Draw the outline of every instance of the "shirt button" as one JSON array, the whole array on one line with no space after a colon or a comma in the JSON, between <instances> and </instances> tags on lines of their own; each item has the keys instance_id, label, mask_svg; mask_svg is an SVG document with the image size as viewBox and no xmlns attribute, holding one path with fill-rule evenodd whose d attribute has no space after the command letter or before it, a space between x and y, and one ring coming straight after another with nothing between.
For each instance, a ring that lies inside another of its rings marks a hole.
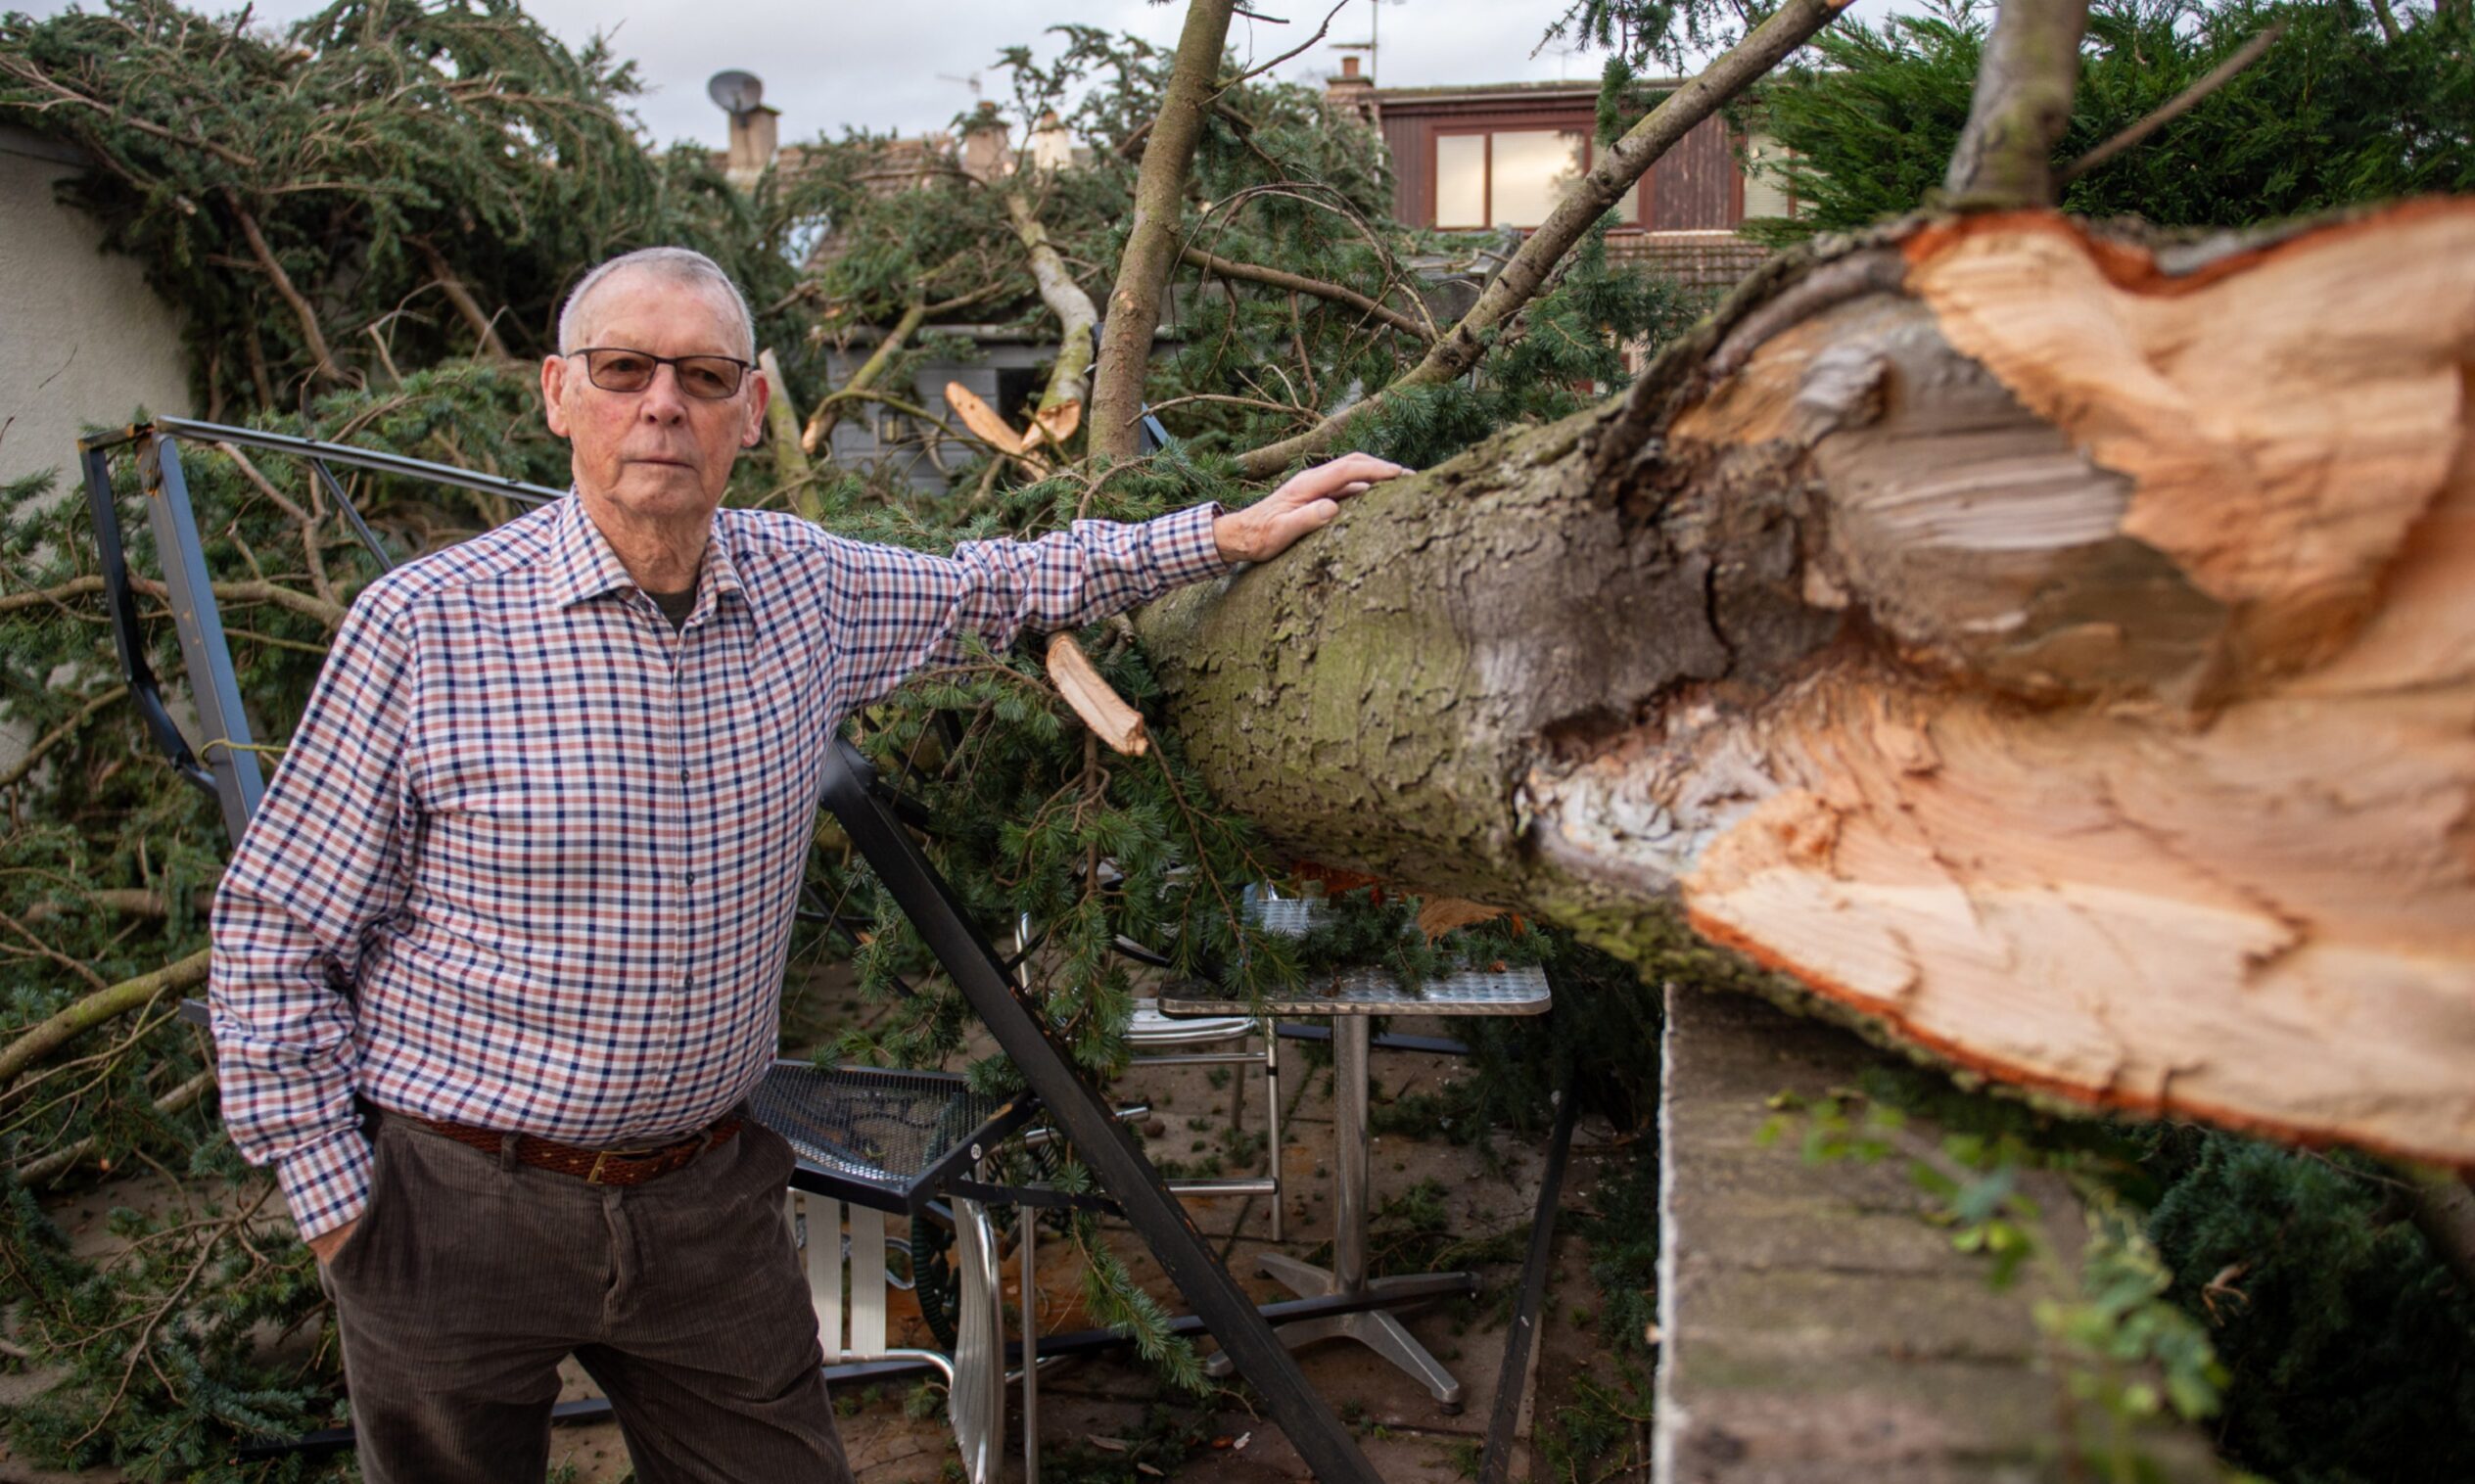
<instances>
[{"instance_id":1,"label":"shirt button","mask_svg":"<svg viewBox=\"0 0 2475 1484\"><path fill-rule=\"evenodd\" d=\"M683 872L681 878L683 884L692 885L695 880L694 872Z\"/></svg>"}]
</instances>

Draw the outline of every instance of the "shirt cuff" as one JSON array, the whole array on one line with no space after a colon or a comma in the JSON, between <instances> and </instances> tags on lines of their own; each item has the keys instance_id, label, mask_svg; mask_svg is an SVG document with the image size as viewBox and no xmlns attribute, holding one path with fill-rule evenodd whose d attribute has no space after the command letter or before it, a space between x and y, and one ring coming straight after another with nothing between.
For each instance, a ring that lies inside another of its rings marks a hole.
<instances>
[{"instance_id":1,"label":"shirt cuff","mask_svg":"<svg viewBox=\"0 0 2475 1484\"><path fill-rule=\"evenodd\" d=\"M1238 565L1222 557L1212 527L1223 511L1219 502L1207 502L1147 522L1144 528L1154 569L1172 584L1182 584L1227 574Z\"/></svg>"},{"instance_id":2,"label":"shirt cuff","mask_svg":"<svg viewBox=\"0 0 2475 1484\"><path fill-rule=\"evenodd\" d=\"M357 1219L367 1210L373 1157L368 1139L355 1128L296 1152L278 1165L279 1179L301 1238L305 1242Z\"/></svg>"}]
</instances>

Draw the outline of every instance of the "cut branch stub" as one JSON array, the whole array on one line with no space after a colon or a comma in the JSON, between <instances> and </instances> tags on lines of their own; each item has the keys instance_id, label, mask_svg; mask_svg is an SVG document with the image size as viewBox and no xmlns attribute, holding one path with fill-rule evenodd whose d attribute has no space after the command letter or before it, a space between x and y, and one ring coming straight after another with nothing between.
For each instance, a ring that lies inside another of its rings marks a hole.
<instances>
[{"instance_id":1,"label":"cut branch stub","mask_svg":"<svg viewBox=\"0 0 2475 1484\"><path fill-rule=\"evenodd\" d=\"M2088 0L2004 0L1984 51L1969 116L1947 171L1945 189L1953 204L2010 209L2051 206L2055 199L2051 158L2071 119Z\"/></svg>"},{"instance_id":2,"label":"cut branch stub","mask_svg":"<svg viewBox=\"0 0 2475 1484\"><path fill-rule=\"evenodd\" d=\"M2098 1106L2207 1117L2297 1139L2334 1139L2461 1166L2475 1155L2475 657L2474 204L2423 203L2291 232L2156 252L2039 211L1907 223L1773 270L1615 402L1553 426L1505 435L1433 471L1371 490L1292 555L1147 609L1142 628L1190 755L1221 797L1302 856L1561 920L1622 954L1660 952L1668 912L1782 973L1795 993L1939 1059Z\"/></svg>"}]
</instances>

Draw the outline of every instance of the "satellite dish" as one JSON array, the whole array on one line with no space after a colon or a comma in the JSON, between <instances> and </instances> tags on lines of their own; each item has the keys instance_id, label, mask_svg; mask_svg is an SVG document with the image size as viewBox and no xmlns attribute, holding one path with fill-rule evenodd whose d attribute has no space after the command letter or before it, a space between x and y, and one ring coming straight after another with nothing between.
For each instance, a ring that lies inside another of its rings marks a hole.
<instances>
[{"instance_id":1,"label":"satellite dish","mask_svg":"<svg viewBox=\"0 0 2475 1484\"><path fill-rule=\"evenodd\" d=\"M734 116L745 115L761 105L764 85L755 74L744 70L730 70L716 73L709 80L707 88L709 98L726 113Z\"/></svg>"}]
</instances>

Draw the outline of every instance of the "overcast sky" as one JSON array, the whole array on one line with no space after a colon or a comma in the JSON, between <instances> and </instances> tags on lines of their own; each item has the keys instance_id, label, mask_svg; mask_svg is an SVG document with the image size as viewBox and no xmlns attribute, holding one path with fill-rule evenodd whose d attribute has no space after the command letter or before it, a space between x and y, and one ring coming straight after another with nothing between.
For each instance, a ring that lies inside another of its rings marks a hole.
<instances>
[{"instance_id":1,"label":"overcast sky","mask_svg":"<svg viewBox=\"0 0 2475 1484\"><path fill-rule=\"evenodd\" d=\"M725 68L749 70L763 78L766 102L781 110L781 137L785 143L853 126L913 134L942 127L973 102L970 78L976 73L987 97L1004 102L1011 88L995 62L1002 47L1026 42L1052 52L1043 28L1068 21L1135 34L1173 47L1186 6L1134 0L527 0L527 10L572 46L608 30L619 55L635 59L649 91L637 108L656 142L692 138L720 148L725 137L724 116L705 97L706 79ZM1367 41L1378 3L1377 80L1394 86L1595 77L1604 56L1532 50L1569 0L1345 0L1324 43L1284 65L1275 75L1311 83L1338 71L1342 56L1330 43ZM1288 19L1284 25L1238 18L1231 46L1242 57L1269 61L1313 33L1333 0L1257 0L1246 8ZM317 12L318 0L259 0L255 16L278 25ZM5 0L41 16L70 8L60 0ZM192 8L215 12L238 9L219 0L190 0ZM1890 0L1857 0L1856 15L1887 8Z\"/></svg>"}]
</instances>

